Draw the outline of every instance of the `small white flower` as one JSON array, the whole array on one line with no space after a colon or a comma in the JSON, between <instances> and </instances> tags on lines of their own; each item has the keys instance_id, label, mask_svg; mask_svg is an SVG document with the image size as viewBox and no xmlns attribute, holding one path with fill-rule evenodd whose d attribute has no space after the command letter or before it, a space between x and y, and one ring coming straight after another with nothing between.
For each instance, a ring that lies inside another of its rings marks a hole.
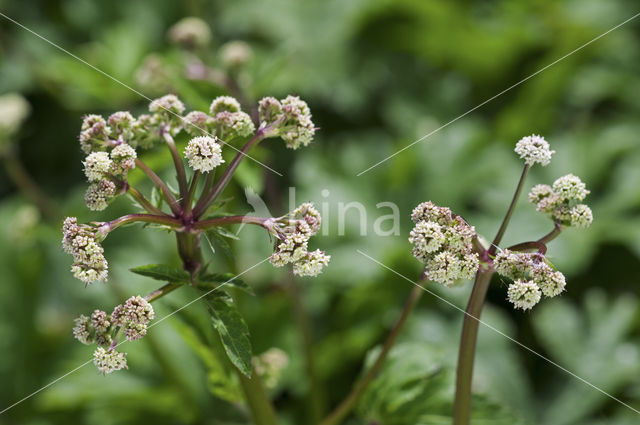
<instances>
[{"instance_id":1,"label":"small white flower","mask_svg":"<svg viewBox=\"0 0 640 425\"><path fill-rule=\"evenodd\" d=\"M186 48L202 47L207 45L211 39L211 31L208 24L200 18L194 17L186 17L174 24L168 31L168 37L170 41Z\"/></svg>"},{"instance_id":2,"label":"small white flower","mask_svg":"<svg viewBox=\"0 0 640 425\"><path fill-rule=\"evenodd\" d=\"M225 162L222 157L221 150L221 146L217 143L217 139L208 136L194 137L188 144L184 153L189 162L189 164L194 170L198 170L204 172L209 172L219 165Z\"/></svg>"},{"instance_id":3,"label":"small white flower","mask_svg":"<svg viewBox=\"0 0 640 425\"><path fill-rule=\"evenodd\" d=\"M543 184L538 184L533 187L528 195L528 201L533 204L538 204L542 199L547 197L553 194L553 190L552 190L551 186Z\"/></svg>"},{"instance_id":4,"label":"small white flower","mask_svg":"<svg viewBox=\"0 0 640 425\"><path fill-rule=\"evenodd\" d=\"M199 135L210 133L213 131L213 127L215 123L214 119L210 116L200 111L192 111L185 116L183 120L184 122L184 130L190 135L194 137L201 136Z\"/></svg>"},{"instance_id":5,"label":"small white flower","mask_svg":"<svg viewBox=\"0 0 640 425\"><path fill-rule=\"evenodd\" d=\"M81 315L74 320L73 335L77 340L86 345L92 343L93 339L90 333L90 318L84 315Z\"/></svg>"},{"instance_id":6,"label":"small white flower","mask_svg":"<svg viewBox=\"0 0 640 425\"><path fill-rule=\"evenodd\" d=\"M530 309L540 301L541 295L541 291L535 283L531 281L516 280L515 282L509 285L507 295L510 302L514 304L514 307L526 310Z\"/></svg>"},{"instance_id":7,"label":"small white flower","mask_svg":"<svg viewBox=\"0 0 640 425\"><path fill-rule=\"evenodd\" d=\"M555 271L545 263L539 263L532 268L531 272L531 276L534 281L542 291L543 294L548 297L553 297L558 295L564 291L566 284L565 276L560 271Z\"/></svg>"},{"instance_id":8,"label":"small white flower","mask_svg":"<svg viewBox=\"0 0 640 425\"><path fill-rule=\"evenodd\" d=\"M243 65L249 61L253 52L250 47L246 42L235 40L227 43L220 47L220 53L223 63L228 67L238 67Z\"/></svg>"},{"instance_id":9,"label":"small white flower","mask_svg":"<svg viewBox=\"0 0 640 425\"><path fill-rule=\"evenodd\" d=\"M593 219L592 211L587 205L583 204L579 204L569 209L571 225L580 228L585 228L589 227L592 223Z\"/></svg>"},{"instance_id":10,"label":"small white flower","mask_svg":"<svg viewBox=\"0 0 640 425\"><path fill-rule=\"evenodd\" d=\"M586 185L580 180L580 178L572 174L568 174L557 179L553 184L553 189L554 193L564 200L571 200L582 201L590 191L586 189Z\"/></svg>"},{"instance_id":11,"label":"small white flower","mask_svg":"<svg viewBox=\"0 0 640 425\"><path fill-rule=\"evenodd\" d=\"M518 141L514 150L523 160L524 158L526 164L531 165L538 163L544 166L548 165L550 162L552 154L556 151L551 150L548 142L543 137L534 135L524 137L519 141Z\"/></svg>"},{"instance_id":12,"label":"small white flower","mask_svg":"<svg viewBox=\"0 0 640 425\"><path fill-rule=\"evenodd\" d=\"M312 252L308 252L307 255L293 264L293 274L301 276L318 276L322 271L323 267L327 266L330 260L331 256L325 255L324 251L317 250Z\"/></svg>"},{"instance_id":13,"label":"small white flower","mask_svg":"<svg viewBox=\"0 0 640 425\"><path fill-rule=\"evenodd\" d=\"M282 112L282 106L276 98L272 97L263 97L259 102L259 122L268 125L274 122L281 116Z\"/></svg>"},{"instance_id":14,"label":"small white flower","mask_svg":"<svg viewBox=\"0 0 640 425\"><path fill-rule=\"evenodd\" d=\"M86 157L84 163L84 171L87 178L90 182L100 181L104 178L105 174L110 171L112 162L107 152L93 152Z\"/></svg>"},{"instance_id":15,"label":"small white flower","mask_svg":"<svg viewBox=\"0 0 640 425\"><path fill-rule=\"evenodd\" d=\"M125 368L127 368L126 353L121 353L114 350L109 350L99 346L94 353L94 358L93 362L101 373L106 374Z\"/></svg>"},{"instance_id":16,"label":"small white flower","mask_svg":"<svg viewBox=\"0 0 640 425\"><path fill-rule=\"evenodd\" d=\"M432 221L423 221L416 224L414 228L410 233L409 242L415 245L414 246L413 255L422 262L427 258L428 254L439 250L445 242L445 236L440 225Z\"/></svg>"},{"instance_id":17,"label":"small white flower","mask_svg":"<svg viewBox=\"0 0 640 425\"><path fill-rule=\"evenodd\" d=\"M135 149L126 143L121 143L112 149L110 156L115 164L114 171L115 174L121 174L127 171L135 168L135 160L137 156Z\"/></svg>"}]
</instances>

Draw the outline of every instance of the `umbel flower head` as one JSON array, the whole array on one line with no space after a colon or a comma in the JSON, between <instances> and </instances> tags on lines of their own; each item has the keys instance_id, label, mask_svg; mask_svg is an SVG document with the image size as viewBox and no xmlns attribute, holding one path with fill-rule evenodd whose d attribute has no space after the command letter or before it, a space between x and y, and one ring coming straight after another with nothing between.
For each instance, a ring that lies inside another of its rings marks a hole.
<instances>
[{"instance_id":1,"label":"umbel flower head","mask_svg":"<svg viewBox=\"0 0 640 425\"><path fill-rule=\"evenodd\" d=\"M116 306L111 316L111 321L116 325L121 327L124 331L126 339L132 341L137 340L146 335L148 323L156 316L151 305L147 300L140 296L132 296L122 305Z\"/></svg>"},{"instance_id":2,"label":"umbel flower head","mask_svg":"<svg viewBox=\"0 0 640 425\"><path fill-rule=\"evenodd\" d=\"M579 202L584 200L589 193L584 183L576 176L572 174L568 174L557 179L552 186L541 184L534 186L531 190L528 196L529 202L536 205L536 210L549 215L555 222L565 226L573 226L581 228L585 228L590 226L593 220L592 210L586 205Z\"/></svg>"},{"instance_id":3,"label":"umbel flower head","mask_svg":"<svg viewBox=\"0 0 640 425\"><path fill-rule=\"evenodd\" d=\"M209 44L211 37L211 31L207 23L201 19L196 17L186 17L177 22L169 29L168 36L170 41L185 48L190 49L197 47L203 47Z\"/></svg>"},{"instance_id":4,"label":"umbel flower head","mask_svg":"<svg viewBox=\"0 0 640 425\"><path fill-rule=\"evenodd\" d=\"M91 283L95 281L106 281L108 274L108 264L103 254L103 249L100 244L102 237L96 229L87 225L78 225L76 217L69 217L64 221L63 228L63 234L62 245L65 252L73 255L74 261L71 269L75 277L86 283Z\"/></svg>"},{"instance_id":5,"label":"umbel flower head","mask_svg":"<svg viewBox=\"0 0 640 425\"><path fill-rule=\"evenodd\" d=\"M281 267L289 263L293 264L293 273L301 276L317 276L329 262L331 257L320 250L308 252L308 240L319 231L321 223L321 216L311 203L304 203L288 215L270 221L267 226L271 234L276 237L275 251L268 260L276 267Z\"/></svg>"},{"instance_id":6,"label":"umbel flower head","mask_svg":"<svg viewBox=\"0 0 640 425\"><path fill-rule=\"evenodd\" d=\"M126 353L121 353L113 349L106 349L103 347L98 347L94 353L94 364L102 374L107 374L125 368L127 368Z\"/></svg>"},{"instance_id":7,"label":"umbel flower head","mask_svg":"<svg viewBox=\"0 0 640 425\"><path fill-rule=\"evenodd\" d=\"M410 234L409 240L414 246L412 253L419 260L425 264L425 275L431 280L450 286L458 279L472 279L479 266L478 254L473 251L473 240L476 236L475 229L469 225L459 216L453 214L449 208L439 207L429 201L420 204L413 210L411 217L415 225Z\"/></svg>"},{"instance_id":8,"label":"umbel flower head","mask_svg":"<svg viewBox=\"0 0 640 425\"><path fill-rule=\"evenodd\" d=\"M311 114L308 105L297 96L288 96L280 101L272 97L263 98L259 103L259 117L262 128L268 128L267 137L273 137L280 136L285 142L287 147L291 149L297 149L301 146L306 146L310 144L315 133L315 127L311 119Z\"/></svg>"},{"instance_id":9,"label":"umbel flower head","mask_svg":"<svg viewBox=\"0 0 640 425\"><path fill-rule=\"evenodd\" d=\"M542 136L533 135L524 137L516 143L515 151L523 160L524 158L526 164L531 166L536 163L546 166L550 163L551 157L555 152L554 150L550 150L550 145Z\"/></svg>"},{"instance_id":10,"label":"umbel flower head","mask_svg":"<svg viewBox=\"0 0 640 425\"><path fill-rule=\"evenodd\" d=\"M222 157L220 144L217 143L217 139L207 136L202 136L191 139L184 151L185 156L188 160L191 167L195 170L203 172L209 172L219 165L225 162Z\"/></svg>"},{"instance_id":11,"label":"umbel flower head","mask_svg":"<svg viewBox=\"0 0 640 425\"><path fill-rule=\"evenodd\" d=\"M566 284L564 275L550 266L543 254L537 253L527 253L515 252L505 249L498 253L493 261L496 272L514 281L509 287L507 295L509 300L517 308L526 310L530 309L539 302L542 294L548 297L555 297L564 291Z\"/></svg>"}]
</instances>

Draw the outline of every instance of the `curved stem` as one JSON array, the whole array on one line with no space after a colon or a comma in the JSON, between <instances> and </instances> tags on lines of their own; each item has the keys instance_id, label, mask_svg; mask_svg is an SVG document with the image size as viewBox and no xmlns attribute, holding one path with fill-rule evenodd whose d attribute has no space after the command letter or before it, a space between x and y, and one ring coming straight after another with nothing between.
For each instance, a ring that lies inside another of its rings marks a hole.
<instances>
[{"instance_id":1,"label":"curved stem","mask_svg":"<svg viewBox=\"0 0 640 425\"><path fill-rule=\"evenodd\" d=\"M560 234L563 229L562 225L558 223L555 223L554 229L546 235L535 241L524 242L506 248L515 251L522 251L536 249L541 253L544 254L546 253L546 244L556 238Z\"/></svg>"},{"instance_id":2,"label":"curved stem","mask_svg":"<svg viewBox=\"0 0 640 425\"><path fill-rule=\"evenodd\" d=\"M562 231L563 230L563 226L562 225L558 223L554 223L555 225L553 230L546 235L539 239L538 240L537 242L543 243L545 244L551 241L557 237Z\"/></svg>"},{"instance_id":3,"label":"curved stem","mask_svg":"<svg viewBox=\"0 0 640 425\"><path fill-rule=\"evenodd\" d=\"M496 235L489 250L489 254L491 255L495 254L498 246L501 241L510 220L512 214L514 210L518 199L525 181L530 166L529 164L525 164L524 168L519 181L515 192L506 214Z\"/></svg>"},{"instance_id":4,"label":"curved stem","mask_svg":"<svg viewBox=\"0 0 640 425\"><path fill-rule=\"evenodd\" d=\"M214 227L232 224L244 223L258 225L265 228L265 224L269 218L256 217L252 216L236 215L238 216L228 216L215 218L196 222L193 226L194 229L205 230Z\"/></svg>"},{"instance_id":5,"label":"curved stem","mask_svg":"<svg viewBox=\"0 0 640 425\"><path fill-rule=\"evenodd\" d=\"M175 215L179 215L181 212L180 208L175 198L169 189L159 176L144 163L139 159L135 158L136 166L142 170L154 183L160 190L163 196L174 214Z\"/></svg>"},{"instance_id":6,"label":"curved stem","mask_svg":"<svg viewBox=\"0 0 640 425\"><path fill-rule=\"evenodd\" d=\"M158 215L164 215L169 216L158 208L154 206L137 190L127 183L127 193L132 197L146 210L150 213Z\"/></svg>"},{"instance_id":7,"label":"curved stem","mask_svg":"<svg viewBox=\"0 0 640 425\"><path fill-rule=\"evenodd\" d=\"M488 288L494 271L490 269L488 270L481 270L477 273L471 295L465 313L459 352L456 381L456 388L454 404L454 425L469 425L471 418L471 395L473 371L479 321Z\"/></svg>"},{"instance_id":8,"label":"curved stem","mask_svg":"<svg viewBox=\"0 0 640 425\"><path fill-rule=\"evenodd\" d=\"M162 224L175 228L179 228L183 226L183 223L176 219L166 215L140 214L130 214L118 218L109 222L100 223L100 230L105 233L107 233L125 224L135 222L142 222Z\"/></svg>"},{"instance_id":9,"label":"curved stem","mask_svg":"<svg viewBox=\"0 0 640 425\"><path fill-rule=\"evenodd\" d=\"M373 380L381 368L406 321L410 313L420 297L423 291L422 287L418 284L412 290L401 314L398 320L387 337L381 350L373 365L360 381L356 384L352 390L339 406L326 418L319 425L338 425L348 415L355 406L357 401L367 387Z\"/></svg>"},{"instance_id":10,"label":"curved stem","mask_svg":"<svg viewBox=\"0 0 640 425\"><path fill-rule=\"evenodd\" d=\"M174 139L168 131L164 131L163 136L166 142L174 162L174 164L177 174L177 178L179 187L180 195L182 199L182 205L185 206L186 205L185 201L187 200L188 192L186 174L183 162L177 150Z\"/></svg>"},{"instance_id":11,"label":"curved stem","mask_svg":"<svg viewBox=\"0 0 640 425\"><path fill-rule=\"evenodd\" d=\"M172 283L168 283L163 286L155 290L147 295L145 299L150 303L162 297L178 288L183 285Z\"/></svg>"},{"instance_id":12,"label":"curved stem","mask_svg":"<svg viewBox=\"0 0 640 425\"><path fill-rule=\"evenodd\" d=\"M204 194L194 208L193 212L194 218L199 218L202 214L209 206L212 201L223 191L230 181L233 174L240 163L247 155L247 152L256 144L264 138L264 129L259 129L254 135L236 155L226 169L221 177L210 192L206 194Z\"/></svg>"}]
</instances>

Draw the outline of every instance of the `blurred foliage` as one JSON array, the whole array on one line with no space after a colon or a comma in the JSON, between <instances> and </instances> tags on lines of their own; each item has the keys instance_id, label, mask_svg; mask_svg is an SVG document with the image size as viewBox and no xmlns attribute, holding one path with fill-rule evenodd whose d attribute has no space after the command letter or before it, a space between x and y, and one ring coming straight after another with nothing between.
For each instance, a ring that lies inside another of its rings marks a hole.
<instances>
[{"instance_id":1,"label":"blurred foliage","mask_svg":"<svg viewBox=\"0 0 640 425\"><path fill-rule=\"evenodd\" d=\"M557 152L550 166L533 170L526 189L572 171L587 183L595 219L589 231L566 231L548 247L554 264L567 275L568 291L561 298L543 302L530 314L512 311L505 300L505 282L494 280L483 321L635 408L640 408L639 355L640 308L635 297L640 277L640 182L639 115L640 24L633 20L357 178L358 173L515 84L640 11L632 0L495 1L325 0L132 1L92 2L88 0L0 2L0 11L61 47L57 48L0 16L0 92L22 92L33 110L14 142L27 170L64 213L88 222L117 216L129 200L119 200L103 213L89 213L81 202L84 185L77 139L82 114L145 109L148 100L60 50L65 49L150 98L172 89L192 108L203 108L223 89L184 77L184 53L168 44L165 31L183 16L199 16L211 25L215 43L202 56L219 65L218 46L236 38L250 43L254 56L237 78L252 99L296 93L308 101L320 130L312 146L294 153L272 140L257 149L254 156L284 175L279 177L246 160L240 167L229 210L250 211L244 195L246 186L264 197L274 216L307 199L317 203L326 223L318 243L334 258L319 279L297 281L308 314L319 389L314 396L324 412L342 399L397 316L411 285L356 252L357 248L412 279L421 269L408 251L409 211L423 199L450 206L489 238L494 235L514 189L521 165L511 150L516 139L533 132L545 135ZM110 309L130 295L151 292L159 282L129 273L128 268L154 263L179 265L173 240L165 234L133 227L110 236L103 244L112 270L109 284L84 287L69 274L69 260L59 248L59 222L44 221L29 201L0 171L0 381L1 410L90 359L91 351L71 338L72 318L96 308ZM230 367L203 303L195 303L153 329L143 341L128 349L130 370L103 377L87 365L0 416L2 424L248 423ZM477 423L637 424L636 413L487 327L481 327L475 377ZM449 422L453 378L462 314L426 293L386 366L350 419L351 424L437 424ZM255 355L277 346L291 358L272 394L283 424L311 423L310 387L288 274L264 264L242 277L256 292L255 297L234 289L234 300L246 319ZM235 241L211 232L208 256L216 273L241 272L269 255L271 243L262 231L246 228ZM545 234L552 224L522 201L505 238L505 246ZM382 201L398 204L401 220L399 235L376 236L374 220L392 212ZM159 318L198 296L187 286L156 304ZM139 70L152 54L163 65L160 80L141 85ZM429 287L462 309L470 288L468 283L449 290ZM340 208L356 200L366 207L365 235L360 234L362 219L353 207L340 224ZM170 157L161 151L147 160L155 169L170 165ZM293 185L296 201L288 200Z\"/></svg>"}]
</instances>

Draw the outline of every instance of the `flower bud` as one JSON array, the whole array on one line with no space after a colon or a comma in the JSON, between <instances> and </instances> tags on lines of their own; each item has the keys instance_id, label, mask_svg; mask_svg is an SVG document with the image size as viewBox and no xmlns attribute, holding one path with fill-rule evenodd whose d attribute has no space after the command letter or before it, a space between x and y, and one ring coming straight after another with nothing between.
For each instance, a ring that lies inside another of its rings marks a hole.
<instances>
[{"instance_id":1,"label":"flower bud","mask_svg":"<svg viewBox=\"0 0 640 425\"><path fill-rule=\"evenodd\" d=\"M235 68L243 66L250 60L252 53L250 46L244 41L229 41L220 48L220 53L224 64L230 68Z\"/></svg>"},{"instance_id":2,"label":"flower bud","mask_svg":"<svg viewBox=\"0 0 640 425\"><path fill-rule=\"evenodd\" d=\"M228 96L219 96L213 100L210 106L210 112L211 116L216 117L218 113L225 111L228 112L240 112L241 108L240 104L235 98Z\"/></svg>"},{"instance_id":3,"label":"flower bud","mask_svg":"<svg viewBox=\"0 0 640 425\"><path fill-rule=\"evenodd\" d=\"M186 17L174 24L168 31L168 38L175 44L187 49L191 49L208 45L211 39L211 31L208 24L200 18L194 17Z\"/></svg>"}]
</instances>

